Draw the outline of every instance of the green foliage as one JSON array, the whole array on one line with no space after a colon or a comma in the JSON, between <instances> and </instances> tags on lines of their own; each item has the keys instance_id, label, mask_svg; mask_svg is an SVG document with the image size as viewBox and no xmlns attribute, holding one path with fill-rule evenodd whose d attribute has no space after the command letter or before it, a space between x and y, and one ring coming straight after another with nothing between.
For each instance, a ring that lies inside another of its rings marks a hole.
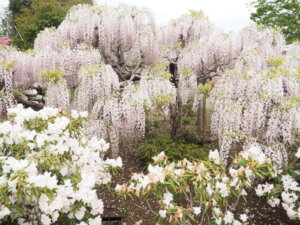
<instances>
[{"instance_id":1,"label":"green foliage","mask_svg":"<svg viewBox=\"0 0 300 225\"><path fill-rule=\"evenodd\" d=\"M289 100L285 101L284 104L276 108L279 110L286 111L284 112L289 112L291 110L297 108L295 107L299 107L300 103L300 96L291 96Z\"/></svg>"},{"instance_id":2,"label":"green foliage","mask_svg":"<svg viewBox=\"0 0 300 225\"><path fill-rule=\"evenodd\" d=\"M186 67L181 67L179 71L180 71L180 74L184 75L188 75L187 76L192 74L192 70Z\"/></svg>"},{"instance_id":3,"label":"green foliage","mask_svg":"<svg viewBox=\"0 0 300 225\"><path fill-rule=\"evenodd\" d=\"M203 84L199 84L197 88L196 89L197 92L200 93L204 94L206 96L211 92L212 88L212 87L211 83L207 83Z\"/></svg>"},{"instance_id":4,"label":"green foliage","mask_svg":"<svg viewBox=\"0 0 300 225\"><path fill-rule=\"evenodd\" d=\"M201 19L206 18L205 13L204 12L200 10L201 11L189 10L189 14L193 17L191 18L197 19Z\"/></svg>"},{"instance_id":5,"label":"green foliage","mask_svg":"<svg viewBox=\"0 0 300 225\"><path fill-rule=\"evenodd\" d=\"M22 8L29 8L31 4L31 0L10 0L9 3L9 9L12 13L14 15L20 13Z\"/></svg>"},{"instance_id":6,"label":"green foliage","mask_svg":"<svg viewBox=\"0 0 300 225\"><path fill-rule=\"evenodd\" d=\"M250 18L258 24L264 25L278 29L282 31L286 38L286 42L290 43L296 40L300 40L300 5L299 0L256 0L252 2L252 4L256 11L252 13Z\"/></svg>"},{"instance_id":7,"label":"green foliage","mask_svg":"<svg viewBox=\"0 0 300 225\"><path fill-rule=\"evenodd\" d=\"M266 78L268 78L272 79L277 77L281 77L283 75L287 77L295 77L298 81L299 79L299 73L300 69L299 67L297 72L297 70L295 71L288 70L281 66L285 63L286 59L286 57L281 56L279 57L268 57L267 60L267 64L271 67L269 70L267 74L265 74Z\"/></svg>"},{"instance_id":8,"label":"green foliage","mask_svg":"<svg viewBox=\"0 0 300 225\"><path fill-rule=\"evenodd\" d=\"M23 94L23 90L21 89L15 89L13 92L13 94L17 96L21 96Z\"/></svg>"},{"instance_id":9,"label":"green foliage","mask_svg":"<svg viewBox=\"0 0 300 225\"><path fill-rule=\"evenodd\" d=\"M196 120L192 119L191 119L188 117L183 117L182 120L182 124L185 125L195 125L196 124Z\"/></svg>"},{"instance_id":10,"label":"green foliage","mask_svg":"<svg viewBox=\"0 0 300 225\"><path fill-rule=\"evenodd\" d=\"M88 66L84 66L86 65L81 66L78 72L78 74L82 74L87 76L89 75L93 75L100 72L101 71L105 71L106 67L105 64L101 63L96 64Z\"/></svg>"},{"instance_id":11,"label":"green foliage","mask_svg":"<svg viewBox=\"0 0 300 225\"><path fill-rule=\"evenodd\" d=\"M180 41L176 43L175 42L174 48L177 49L181 49L183 47L183 43Z\"/></svg>"},{"instance_id":12,"label":"green foliage","mask_svg":"<svg viewBox=\"0 0 300 225\"><path fill-rule=\"evenodd\" d=\"M171 160L181 160L185 158L189 160L206 159L208 155L209 150L213 149L213 146L209 144L205 145L198 145L193 143L189 143L183 140L177 142L173 142L169 136L164 136L146 140L144 144L138 149L142 159L147 163L149 163L152 161L152 157L164 151L166 155L168 155Z\"/></svg>"},{"instance_id":13,"label":"green foliage","mask_svg":"<svg viewBox=\"0 0 300 225\"><path fill-rule=\"evenodd\" d=\"M0 61L0 65L2 68L9 69L13 68L17 63L17 61L8 62L6 61L2 61L1 63Z\"/></svg>"},{"instance_id":14,"label":"green foliage","mask_svg":"<svg viewBox=\"0 0 300 225\"><path fill-rule=\"evenodd\" d=\"M44 69L40 69L39 71L41 78L41 80L43 80L47 82L49 82L53 84L57 84L62 78L64 76L65 72L63 69L50 70Z\"/></svg>"},{"instance_id":15,"label":"green foliage","mask_svg":"<svg viewBox=\"0 0 300 225\"><path fill-rule=\"evenodd\" d=\"M72 6L79 4L93 4L93 0L57 0L57 3L58 1L67 12Z\"/></svg>"},{"instance_id":16,"label":"green foliage","mask_svg":"<svg viewBox=\"0 0 300 225\"><path fill-rule=\"evenodd\" d=\"M185 117L182 119L182 124L185 125L190 125L191 124L191 120L189 118Z\"/></svg>"},{"instance_id":17,"label":"green foliage","mask_svg":"<svg viewBox=\"0 0 300 225\"><path fill-rule=\"evenodd\" d=\"M72 101L76 99L76 88L70 88L70 98Z\"/></svg>"},{"instance_id":18,"label":"green foliage","mask_svg":"<svg viewBox=\"0 0 300 225\"><path fill-rule=\"evenodd\" d=\"M153 77L158 77L164 80L168 80L172 77L172 73L171 75L170 73L166 71L169 65L170 64L166 61L155 61L152 66L152 67L154 74L149 76L149 79Z\"/></svg>"},{"instance_id":19,"label":"green foliage","mask_svg":"<svg viewBox=\"0 0 300 225\"><path fill-rule=\"evenodd\" d=\"M159 128L161 127L161 122L156 120L152 120L151 118L147 117L146 120L146 127L150 127Z\"/></svg>"},{"instance_id":20,"label":"green foliage","mask_svg":"<svg viewBox=\"0 0 300 225\"><path fill-rule=\"evenodd\" d=\"M194 100L191 98L189 99L188 99L186 104L183 106L183 110L182 110L185 115L189 116L193 116L194 114L193 108L193 104Z\"/></svg>"},{"instance_id":21,"label":"green foliage","mask_svg":"<svg viewBox=\"0 0 300 225\"><path fill-rule=\"evenodd\" d=\"M292 146L288 148L289 158L289 162L286 166L287 173L288 173L293 176L294 179L299 183L300 183L300 174L296 172L299 170L300 166L300 158L297 157L297 152L299 148L296 146L299 146L300 140L298 137L295 142L296 142L296 145Z\"/></svg>"},{"instance_id":22,"label":"green foliage","mask_svg":"<svg viewBox=\"0 0 300 225\"><path fill-rule=\"evenodd\" d=\"M13 24L15 27L15 34L13 38L14 42L12 43L19 48L25 50L33 47L34 41L38 33L46 28L51 27L56 27L62 22L66 15L68 11L73 5L81 3L88 3L92 4L92 0L46 0L48 1L40 0L10 0L10 4L9 7L12 13L13 20Z\"/></svg>"},{"instance_id":23,"label":"green foliage","mask_svg":"<svg viewBox=\"0 0 300 225\"><path fill-rule=\"evenodd\" d=\"M163 114L163 107L169 104L169 103L173 103L174 101L173 95L169 93L170 94L156 94L154 97L154 110L158 115Z\"/></svg>"},{"instance_id":24,"label":"green foliage","mask_svg":"<svg viewBox=\"0 0 300 225\"><path fill-rule=\"evenodd\" d=\"M175 20L172 20L171 23L174 27L175 26L179 23L188 19L192 19L194 21L205 19L209 19L208 18L202 10L197 11L193 10L189 10L189 12L185 14L184 14L179 18Z\"/></svg>"},{"instance_id":25,"label":"green foliage","mask_svg":"<svg viewBox=\"0 0 300 225\"><path fill-rule=\"evenodd\" d=\"M14 43L17 47L23 50L28 49L33 47L34 41L38 33L42 30L48 27L53 27L51 26L57 27L61 23L64 18L66 13L61 5L57 1L53 0L46 1L38 0L32 0L31 8L22 8L20 13L14 18L14 22L18 33L18 36L13 37Z\"/></svg>"},{"instance_id":26,"label":"green foliage","mask_svg":"<svg viewBox=\"0 0 300 225\"><path fill-rule=\"evenodd\" d=\"M278 67L284 63L285 62L285 58L283 56L279 57L275 57L271 56L273 57L267 57L267 63L272 66L277 67Z\"/></svg>"}]
</instances>

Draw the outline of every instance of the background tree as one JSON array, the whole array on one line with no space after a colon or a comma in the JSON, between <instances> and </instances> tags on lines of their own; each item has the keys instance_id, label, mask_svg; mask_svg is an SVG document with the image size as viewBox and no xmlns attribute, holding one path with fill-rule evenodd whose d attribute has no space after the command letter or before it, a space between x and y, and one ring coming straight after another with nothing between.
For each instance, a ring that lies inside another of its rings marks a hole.
<instances>
[{"instance_id":1,"label":"background tree","mask_svg":"<svg viewBox=\"0 0 300 225\"><path fill-rule=\"evenodd\" d=\"M30 8L32 3L32 0L10 0L9 3L9 9L14 16L17 16L17 14L21 13L21 9L24 8ZM67 10L74 5L78 4L82 4L84 3L89 4L93 4L93 0L57 0L55 1L59 3Z\"/></svg>"},{"instance_id":2,"label":"background tree","mask_svg":"<svg viewBox=\"0 0 300 225\"><path fill-rule=\"evenodd\" d=\"M5 9L3 13L0 17L0 36L2 36L7 37L12 36L13 32L13 27L12 12L7 9Z\"/></svg>"},{"instance_id":3,"label":"background tree","mask_svg":"<svg viewBox=\"0 0 300 225\"><path fill-rule=\"evenodd\" d=\"M21 49L27 49L33 47L34 40L39 32L44 29L48 27L57 27L62 21L66 15L68 11L73 5L82 3L86 3L93 4L92 0L52 0L48 1L36 0L11 0L9 6L10 12L11 10L13 29L14 27L14 44Z\"/></svg>"},{"instance_id":4,"label":"background tree","mask_svg":"<svg viewBox=\"0 0 300 225\"><path fill-rule=\"evenodd\" d=\"M21 12L21 9L25 7L25 8L29 8L31 4L31 0L10 0L9 3L9 9L14 17Z\"/></svg>"},{"instance_id":5,"label":"background tree","mask_svg":"<svg viewBox=\"0 0 300 225\"><path fill-rule=\"evenodd\" d=\"M250 18L258 24L264 25L278 29L282 31L285 36L287 42L290 43L296 40L300 40L300 4L299 0L254 0L251 4L255 9L256 11L252 13Z\"/></svg>"}]
</instances>

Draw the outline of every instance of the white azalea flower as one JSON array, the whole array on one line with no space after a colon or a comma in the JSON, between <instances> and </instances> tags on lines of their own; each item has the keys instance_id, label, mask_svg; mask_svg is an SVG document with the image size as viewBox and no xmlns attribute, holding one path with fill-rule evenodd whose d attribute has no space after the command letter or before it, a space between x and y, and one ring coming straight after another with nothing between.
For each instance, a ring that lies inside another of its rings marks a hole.
<instances>
[{"instance_id":1,"label":"white azalea flower","mask_svg":"<svg viewBox=\"0 0 300 225\"><path fill-rule=\"evenodd\" d=\"M296 155L297 158L300 158L300 148L298 148Z\"/></svg>"},{"instance_id":2,"label":"white azalea flower","mask_svg":"<svg viewBox=\"0 0 300 225\"><path fill-rule=\"evenodd\" d=\"M50 225L51 224L51 220L50 217L44 214L42 214L41 219L42 224L45 225Z\"/></svg>"},{"instance_id":3,"label":"white azalea flower","mask_svg":"<svg viewBox=\"0 0 300 225\"><path fill-rule=\"evenodd\" d=\"M280 202L280 199L272 197L271 199L268 199L267 203L272 207L274 207L279 206Z\"/></svg>"},{"instance_id":4,"label":"white azalea flower","mask_svg":"<svg viewBox=\"0 0 300 225\"><path fill-rule=\"evenodd\" d=\"M233 213L229 211L228 210L225 214L224 219L223 217L225 224L231 224L233 222L234 218Z\"/></svg>"},{"instance_id":5,"label":"white azalea flower","mask_svg":"<svg viewBox=\"0 0 300 225\"><path fill-rule=\"evenodd\" d=\"M173 200L173 194L169 192L165 193L164 192L163 199L163 203L167 205L171 205L170 204Z\"/></svg>"},{"instance_id":6,"label":"white azalea flower","mask_svg":"<svg viewBox=\"0 0 300 225\"><path fill-rule=\"evenodd\" d=\"M246 222L248 220L248 216L246 214L242 214L241 213L240 218L243 222Z\"/></svg>"},{"instance_id":7,"label":"white azalea flower","mask_svg":"<svg viewBox=\"0 0 300 225\"><path fill-rule=\"evenodd\" d=\"M1 206L0 209L0 220L11 213L11 211L6 207Z\"/></svg>"},{"instance_id":8,"label":"white azalea flower","mask_svg":"<svg viewBox=\"0 0 300 225\"><path fill-rule=\"evenodd\" d=\"M159 210L159 213L160 217L165 218L166 218L166 212L167 214L166 210Z\"/></svg>"},{"instance_id":9,"label":"white azalea flower","mask_svg":"<svg viewBox=\"0 0 300 225\"><path fill-rule=\"evenodd\" d=\"M201 212L201 207L193 207L193 212L196 216L200 214Z\"/></svg>"},{"instance_id":10,"label":"white azalea flower","mask_svg":"<svg viewBox=\"0 0 300 225\"><path fill-rule=\"evenodd\" d=\"M85 215L85 211L86 211L85 207L81 207L74 215L76 219L80 221L84 216Z\"/></svg>"},{"instance_id":11,"label":"white azalea flower","mask_svg":"<svg viewBox=\"0 0 300 225\"><path fill-rule=\"evenodd\" d=\"M212 159L216 164L220 164L220 155L218 150L217 149L213 151L210 151L209 154L209 159Z\"/></svg>"}]
</instances>

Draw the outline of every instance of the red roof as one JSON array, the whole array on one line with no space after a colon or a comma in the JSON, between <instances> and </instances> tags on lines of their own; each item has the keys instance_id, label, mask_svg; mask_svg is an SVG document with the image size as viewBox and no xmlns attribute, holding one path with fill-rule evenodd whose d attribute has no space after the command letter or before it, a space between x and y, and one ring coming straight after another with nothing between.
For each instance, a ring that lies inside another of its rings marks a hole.
<instances>
[{"instance_id":1,"label":"red roof","mask_svg":"<svg viewBox=\"0 0 300 225\"><path fill-rule=\"evenodd\" d=\"M0 44L3 45L10 45L12 41L10 38L6 37L0 37Z\"/></svg>"}]
</instances>

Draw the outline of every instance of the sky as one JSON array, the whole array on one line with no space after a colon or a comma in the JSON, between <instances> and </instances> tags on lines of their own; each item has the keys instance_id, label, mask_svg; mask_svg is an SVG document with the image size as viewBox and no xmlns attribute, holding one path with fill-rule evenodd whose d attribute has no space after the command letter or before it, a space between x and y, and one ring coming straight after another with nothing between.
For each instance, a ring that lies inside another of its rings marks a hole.
<instances>
[{"instance_id":1,"label":"sky","mask_svg":"<svg viewBox=\"0 0 300 225\"><path fill-rule=\"evenodd\" d=\"M223 29L227 31L237 31L251 23L250 18L250 13L248 5L251 0L122 0L96 0L97 3L106 3L109 5L117 5L120 3L125 3L129 5L133 5L137 6L144 7L151 9L153 13L157 23L161 25L167 24L170 19L175 19L189 10L203 10L205 14L209 17L210 21L217 25L218 27Z\"/></svg>"},{"instance_id":2,"label":"sky","mask_svg":"<svg viewBox=\"0 0 300 225\"><path fill-rule=\"evenodd\" d=\"M194 10L203 10L210 20L219 27L227 31L237 31L246 26L250 25L250 16L249 7L246 6L252 0L95 0L99 4L104 3L109 5L116 6L123 3L136 6L149 8L153 13L156 20L157 24L162 25L167 24L170 19L174 19L187 12L189 9ZM0 14L2 9L8 5L8 0L0 0Z\"/></svg>"},{"instance_id":3,"label":"sky","mask_svg":"<svg viewBox=\"0 0 300 225\"><path fill-rule=\"evenodd\" d=\"M3 12L3 8L8 6L8 4L9 0L0 0L0 17L1 17Z\"/></svg>"}]
</instances>

